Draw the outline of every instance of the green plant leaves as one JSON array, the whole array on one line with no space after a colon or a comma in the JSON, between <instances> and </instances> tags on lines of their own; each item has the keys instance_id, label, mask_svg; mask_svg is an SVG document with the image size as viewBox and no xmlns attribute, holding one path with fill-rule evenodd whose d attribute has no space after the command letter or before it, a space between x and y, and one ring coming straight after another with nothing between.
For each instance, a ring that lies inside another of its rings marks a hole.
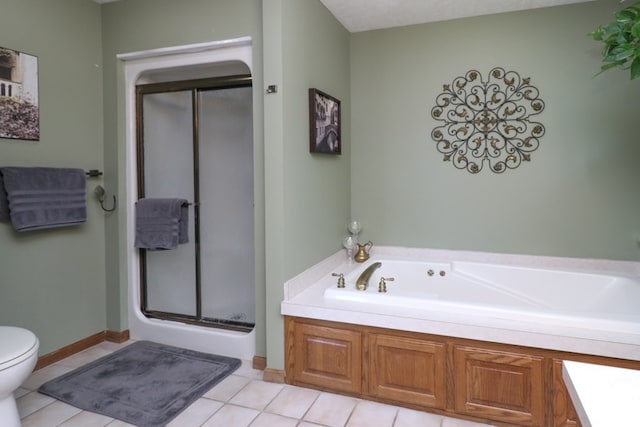
<instances>
[{"instance_id":1,"label":"green plant leaves","mask_svg":"<svg viewBox=\"0 0 640 427\"><path fill-rule=\"evenodd\" d=\"M593 32L588 33L588 35L592 36L596 41L602 41L603 39L603 31L602 27L598 26Z\"/></svg>"},{"instance_id":2,"label":"green plant leaves","mask_svg":"<svg viewBox=\"0 0 640 427\"><path fill-rule=\"evenodd\" d=\"M634 10L630 8L628 8L620 11L615 14L617 22L622 23L626 23L631 22L636 20L638 13Z\"/></svg>"},{"instance_id":3,"label":"green plant leaves","mask_svg":"<svg viewBox=\"0 0 640 427\"><path fill-rule=\"evenodd\" d=\"M630 44L626 43L613 48L605 59L605 61L612 61L617 62L621 61L623 62L629 58L634 55L634 48Z\"/></svg>"},{"instance_id":4,"label":"green plant leaves","mask_svg":"<svg viewBox=\"0 0 640 427\"><path fill-rule=\"evenodd\" d=\"M638 77L640 77L640 56L636 56L633 61L630 68L631 78L632 80Z\"/></svg>"},{"instance_id":5,"label":"green plant leaves","mask_svg":"<svg viewBox=\"0 0 640 427\"><path fill-rule=\"evenodd\" d=\"M599 74L612 68L630 68L631 75L630 76L632 80L640 76L640 1L634 2L634 4L615 13L615 21L603 26L598 26L594 31L588 34L595 40L604 43L602 54L602 60L605 64L601 65L601 70Z\"/></svg>"}]
</instances>

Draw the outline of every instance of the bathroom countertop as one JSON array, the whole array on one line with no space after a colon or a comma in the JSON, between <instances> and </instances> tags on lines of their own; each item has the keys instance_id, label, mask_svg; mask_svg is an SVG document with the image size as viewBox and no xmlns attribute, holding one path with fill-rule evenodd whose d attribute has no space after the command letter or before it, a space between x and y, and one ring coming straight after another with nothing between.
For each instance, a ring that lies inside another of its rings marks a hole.
<instances>
[{"instance_id":1,"label":"bathroom countertop","mask_svg":"<svg viewBox=\"0 0 640 427\"><path fill-rule=\"evenodd\" d=\"M336 278L330 273L342 273L346 275L362 265L345 263L344 251L340 251L285 282L284 299L281 304L281 314L285 315L417 332L489 341L632 360L640 360L640 345L637 334L599 330L577 324L570 325L547 322L532 323L511 318L507 319L496 316L480 316L464 312L455 313L444 310L392 307L385 305L366 305L345 301L329 301L324 298L324 290L336 286ZM378 247L372 249L372 258L379 257L418 260L424 258L431 260L464 259L482 262L525 264L537 264L549 267L584 268L616 271L620 270L637 274L640 264L616 262L504 255L389 247Z\"/></svg>"},{"instance_id":2,"label":"bathroom countertop","mask_svg":"<svg viewBox=\"0 0 640 427\"><path fill-rule=\"evenodd\" d=\"M640 400L640 371L636 370L570 361L563 361L563 377L581 423L585 427L636 426L640 426L640 421L638 417L638 404Z\"/></svg>"}]
</instances>

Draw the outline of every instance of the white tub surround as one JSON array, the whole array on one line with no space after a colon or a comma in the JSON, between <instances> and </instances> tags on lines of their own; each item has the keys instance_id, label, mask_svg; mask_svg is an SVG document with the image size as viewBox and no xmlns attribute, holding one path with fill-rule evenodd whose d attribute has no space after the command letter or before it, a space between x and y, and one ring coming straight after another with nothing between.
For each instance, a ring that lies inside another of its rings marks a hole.
<instances>
[{"instance_id":1,"label":"white tub surround","mask_svg":"<svg viewBox=\"0 0 640 427\"><path fill-rule=\"evenodd\" d=\"M346 264L344 251L340 251L285 283L285 298L281 305L281 313L285 315L486 341L640 361L640 307L635 303L640 295L640 263L633 262L528 256L390 247L373 247L370 260L364 264ZM367 292L356 291L354 284L362 269L376 260L384 264L372 275ZM378 281L381 276L396 278L387 284L388 293L377 293ZM420 262L420 277L414 277L416 273L402 264L406 261ZM346 289L337 289L337 278L331 273L344 273L346 281ZM434 270L433 277L425 274L428 269Z\"/></svg>"},{"instance_id":2,"label":"white tub surround","mask_svg":"<svg viewBox=\"0 0 640 427\"><path fill-rule=\"evenodd\" d=\"M637 405L640 400L640 371L636 370L570 361L563 361L563 378L581 423L585 427L632 426L638 423Z\"/></svg>"}]
</instances>

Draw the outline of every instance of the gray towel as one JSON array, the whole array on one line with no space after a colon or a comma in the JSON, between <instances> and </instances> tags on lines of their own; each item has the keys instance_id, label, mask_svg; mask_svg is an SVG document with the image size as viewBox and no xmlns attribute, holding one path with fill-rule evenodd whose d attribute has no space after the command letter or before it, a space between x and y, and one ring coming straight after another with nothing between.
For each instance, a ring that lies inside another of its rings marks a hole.
<instances>
[{"instance_id":1,"label":"gray towel","mask_svg":"<svg viewBox=\"0 0 640 427\"><path fill-rule=\"evenodd\" d=\"M0 167L7 196L10 217L14 228L18 231L24 231L76 225L86 222L87 215L86 206L86 179L84 170L79 169L36 167Z\"/></svg>"},{"instance_id":2,"label":"gray towel","mask_svg":"<svg viewBox=\"0 0 640 427\"><path fill-rule=\"evenodd\" d=\"M156 198L144 198L137 201L135 210L136 218L135 247L153 250L170 249L175 249L178 244L188 243L188 203L186 199Z\"/></svg>"},{"instance_id":3,"label":"gray towel","mask_svg":"<svg viewBox=\"0 0 640 427\"><path fill-rule=\"evenodd\" d=\"M2 174L0 172L0 222L10 222L10 215L7 196L4 186Z\"/></svg>"}]
</instances>

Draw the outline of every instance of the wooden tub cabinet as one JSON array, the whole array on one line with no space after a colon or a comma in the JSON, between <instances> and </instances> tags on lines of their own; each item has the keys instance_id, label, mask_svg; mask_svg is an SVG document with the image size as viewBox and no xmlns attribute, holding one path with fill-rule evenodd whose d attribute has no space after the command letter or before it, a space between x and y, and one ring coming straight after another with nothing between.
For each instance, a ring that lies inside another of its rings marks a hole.
<instances>
[{"instance_id":1,"label":"wooden tub cabinet","mask_svg":"<svg viewBox=\"0 0 640 427\"><path fill-rule=\"evenodd\" d=\"M472 340L295 317L285 316L285 381L289 384L303 386L352 396L500 426L555 427L581 427L562 378L562 359L640 369L640 362Z\"/></svg>"}]
</instances>

